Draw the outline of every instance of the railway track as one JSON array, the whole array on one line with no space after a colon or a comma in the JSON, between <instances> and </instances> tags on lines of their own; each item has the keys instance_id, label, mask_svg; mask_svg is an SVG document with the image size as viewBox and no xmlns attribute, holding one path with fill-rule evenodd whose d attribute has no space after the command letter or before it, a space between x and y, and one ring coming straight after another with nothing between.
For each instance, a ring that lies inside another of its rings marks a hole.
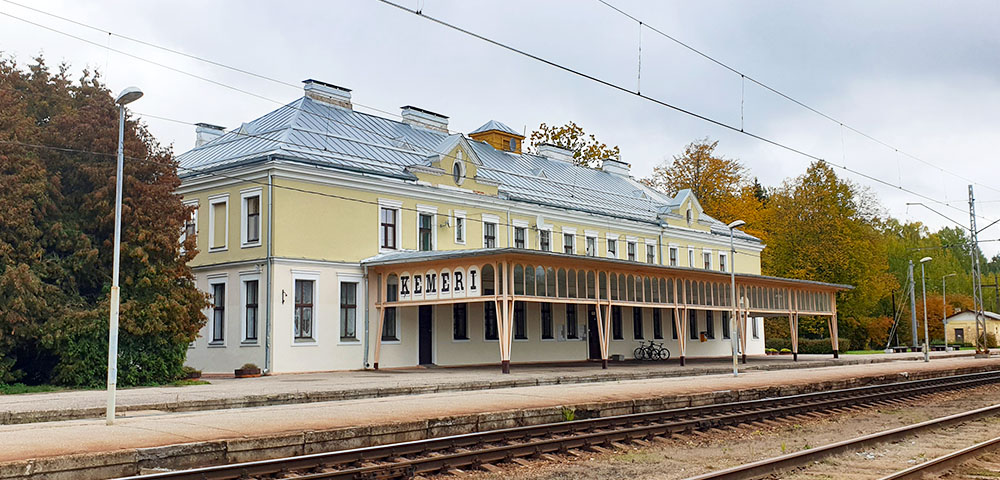
<instances>
[{"instance_id":1,"label":"railway track","mask_svg":"<svg viewBox=\"0 0 1000 480\"><path fill-rule=\"evenodd\" d=\"M596 450L625 443L641 443L656 438L735 425L791 418L823 412L839 412L865 406L885 406L947 390L967 388L1000 382L1000 371L956 376L746 401L496 430L355 449L138 476L128 479L241 479L254 478L321 479L392 479L454 471L461 468L475 468L527 458L584 450Z\"/></svg>"},{"instance_id":2,"label":"railway track","mask_svg":"<svg viewBox=\"0 0 1000 480\"><path fill-rule=\"evenodd\" d=\"M939 478L947 473L949 478L960 479L980 479L984 476L975 471L963 471L963 466L972 461L983 461L983 457L993 454L1000 446L1000 437L994 438L928 461L884 477L879 480L913 480L935 478ZM986 461L991 465L990 469L991 477L995 477L998 470L997 460L993 458Z\"/></svg>"}]
</instances>

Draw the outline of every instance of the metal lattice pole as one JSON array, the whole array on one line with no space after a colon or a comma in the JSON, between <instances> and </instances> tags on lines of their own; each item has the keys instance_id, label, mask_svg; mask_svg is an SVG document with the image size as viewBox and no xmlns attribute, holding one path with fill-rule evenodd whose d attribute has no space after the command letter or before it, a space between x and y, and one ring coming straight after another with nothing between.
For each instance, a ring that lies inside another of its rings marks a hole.
<instances>
[{"instance_id":1,"label":"metal lattice pole","mask_svg":"<svg viewBox=\"0 0 1000 480\"><path fill-rule=\"evenodd\" d=\"M970 250L973 281L974 307L976 319L976 347L977 357L988 355L988 350L986 340L986 330L983 300L982 295L982 285L979 261L978 242L974 198L973 185L968 185L969 199L969 204L971 232L971 239Z\"/></svg>"}]
</instances>

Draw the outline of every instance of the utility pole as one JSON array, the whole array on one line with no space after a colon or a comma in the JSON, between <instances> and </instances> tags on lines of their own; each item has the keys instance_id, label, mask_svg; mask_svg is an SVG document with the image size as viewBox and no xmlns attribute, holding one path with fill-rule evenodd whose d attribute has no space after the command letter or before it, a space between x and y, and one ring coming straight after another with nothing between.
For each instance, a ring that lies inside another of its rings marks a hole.
<instances>
[{"instance_id":1,"label":"utility pole","mask_svg":"<svg viewBox=\"0 0 1000 480\"><path fill-rule=\"evenodd\" d=\"M974 305L976 320L976 358L983 358L987 356L989 352L986 343L986 330L982 292L982 285L980 268L978 254L978 239L975 210L973 185L968 185L969 199L970 225L971 241L970 248L973 282Z\"/></svg>"},{"instance_id":2,"label":"utility pole","mask_svg":"<svg viewBox=\"0 0 1000 480\"><path fill-rule=\"evenodd\" d=\"M1000 288L998 288L997 274L994 274L994 284L986 284L981 286L984 288L993 288L996 294L994 306L993 305L994 312L1000 310Z\"/></svg>"},{"instance_id":3,"label":"utility pole","mask_svg":"<svg viewBox=\"0 0 1000 480\"><path fill-rule=\"evenodd\" d=\"M910 296L911 328L912 345L913 351L917 351L918 345L918 329L915 311L915 289L914 266L912 260L910 260L908 266L908 279Z\"/></svg>"}]
</instances>

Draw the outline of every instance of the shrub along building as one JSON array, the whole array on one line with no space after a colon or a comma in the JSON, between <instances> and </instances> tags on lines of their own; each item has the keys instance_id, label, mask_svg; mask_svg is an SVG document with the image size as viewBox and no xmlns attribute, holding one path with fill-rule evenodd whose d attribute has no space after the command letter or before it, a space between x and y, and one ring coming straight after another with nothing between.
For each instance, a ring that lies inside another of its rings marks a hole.
<instances>
[{"instance_id":1,"label":"shrub along building","mask_svg":"<svg viewBox=\"0 0 1000 480\"><path fill-rule=\"evenodd\" d=\"M732 335L737 335L744 356L764 353L763 316L787 317L795 332L798 314L828 316L833 350L837 351L836 292L847 286L760 276L761 240L735 230L735 258L730 255L730 229L707 215L689 190L670 197L630 178L628 164L608 158L600 170L576 166L569 151L550 145L539 145L536 153L524 152L523 135L495 120L466 135L448 132L448 117L412 106L402 107L401 122L359 112L352 109L350 90L308 79L303 97L226 133L222 127L199 123L196 148L180 156L183 200L196 207L184 235L196 235L199 252L193 264L198 286L214 297L207 324L188 352L188 363L209 372L228 372L246 363L256 363L272 373L411 366L420 364L459 365L520 362L602 361L619 355L629 358L640 340L662 341L677 357L730 355ZM731 319L730 268L736 270L737 316Z\"/></svg>"}]
</instances>

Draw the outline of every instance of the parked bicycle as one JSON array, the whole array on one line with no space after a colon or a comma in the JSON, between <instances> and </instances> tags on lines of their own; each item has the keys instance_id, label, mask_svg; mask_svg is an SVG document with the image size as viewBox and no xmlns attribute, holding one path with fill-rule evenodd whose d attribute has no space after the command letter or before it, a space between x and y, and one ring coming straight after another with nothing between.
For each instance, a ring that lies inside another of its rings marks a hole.
<instances>
[{"instance_id":1,"label":"parked bicycle","mask_svg":"<svg viewBox=\"0 0 1000 480\"><path fill-rule=\"evenodd\" d=\"M634 358L640 360L666 360L670 358L670 353L668 349L664 347L662 342L657 343L650 339L647 344L640 342L640 346L634 350Z\"/></svg>"}]
</instances>

